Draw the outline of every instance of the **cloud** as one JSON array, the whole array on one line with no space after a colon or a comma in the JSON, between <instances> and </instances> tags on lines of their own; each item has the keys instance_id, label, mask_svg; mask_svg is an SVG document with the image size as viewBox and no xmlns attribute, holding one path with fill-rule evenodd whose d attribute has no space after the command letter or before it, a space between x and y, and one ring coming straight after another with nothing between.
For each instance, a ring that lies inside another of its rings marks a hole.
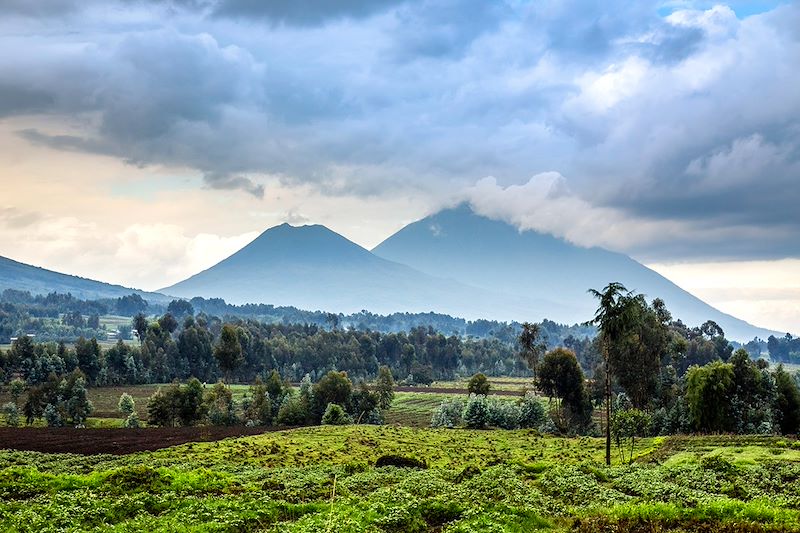
<instances>
[{"instance_id":1,"label":"cloud","mask_svg":"<svg viewBox=\"0 0 800 533\"><path fill-rule=\"evenodd\" d=\"M209 173L204 175L205 182L213 189L240 189L248 192L258 198L263 198L264 194L264 186L261 184L257 184L251 179L240 176L231 176L224 174Z\"/></svg>"},{"instance_id":2,"label":"cloud","mask_svg":"<svg viewBox=\"0 0 800 533\"><path fill-rule=\"evenodd\" d=\"M302 214L295 209L291 209L285 214L284 218L286 222L292 225L301 225L308 224L312 220Z\"/></svg>"},{"instance_id":3,"label":"cloud","mask_svg":"<svg viewBox=\"0 0 800 533\"><path fill-rule=\"evenodd\" d=\"M322 24L330 20L346 18L363 18L403 3L407 0L327 0L323 1L303 0L271 0L266 2L258 0L220 0L213 8L214 15L244 19L264 19L276 24L281 24L301 26L312 26Z\"/></svg>"},{"instance_id":4,"label":"cloud","mask_svg":"<svg viewBox=\"0 0 800 533\"><path fill-rule=\"evenodd\" d=\"M496 176L496 186L533 195L530 177L554 170L569 178L569 194L546 199L576 215L557 224L532 214L516 217L585 244L603 244L648 257L775 257L800 255L800 220L796 217L798 161L800 149L800 5L784 5L745 18L725 4L697 10L694 3L670 4L665 14L663 2L472 2L449 0L293 2L201 1L121 2L112 10L98 3L56 2L54 11L71 18L69 26L16 2L5 6L24 17L0 21L0 45L17 53L0 55L0 117L49 119L18 128L22 138L39 146L111 157L154 172L199 176L208 190L238 190L265 199L267 182L336 196L432 198L444 201L484 176ZM608 222L610 229L600 232L583 211ZM618 225L637 222L627 239ZM667 239L663 228L681 229Z\"/></svg>"}]
</instances>

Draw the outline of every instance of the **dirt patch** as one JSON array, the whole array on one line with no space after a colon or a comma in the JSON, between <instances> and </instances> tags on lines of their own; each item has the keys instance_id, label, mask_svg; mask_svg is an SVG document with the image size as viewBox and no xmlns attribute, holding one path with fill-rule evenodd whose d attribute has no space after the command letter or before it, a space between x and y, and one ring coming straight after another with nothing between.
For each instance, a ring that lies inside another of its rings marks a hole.
<instances>
[{"instance_id":1,"label":"dirt patch","mask_svg":"<svg viewBox=\"0 0 800 533\"><path fill-rule=\"evenodd\" d=\"M239 427L195 427L126 429L122 428L104 429L44 428L22 428L0 427L0 449L8 449L54 453L71 453L87 455L98 454L107 454L122 455L142 451L154 450L191 442L215 441L226 438L254 435L277 430L283 428Z\"/></svg>"}]
</instances>

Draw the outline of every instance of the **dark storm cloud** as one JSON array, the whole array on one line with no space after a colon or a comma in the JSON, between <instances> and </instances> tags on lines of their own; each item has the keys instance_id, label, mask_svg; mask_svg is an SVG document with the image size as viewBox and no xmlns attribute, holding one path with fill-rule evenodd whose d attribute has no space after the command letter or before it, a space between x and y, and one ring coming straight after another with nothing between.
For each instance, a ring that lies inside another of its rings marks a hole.
<instances>
[{"instance_id":1,"label":"dark storm cloud","mask_svg":"<svg viewBox=\"0 0 800 533\"><path fill-rule=\"evenodd\" d=\"M490 174L502 185L525 183L533 174L558 170L580 198L638 220L668 224L690 223L704 231L670 237L665 233L650 246L631 241L627 248L652 257L704 253L709 257L771 257L798 254L798 152L800 148L800 38L800 8L791 5L742 21L722 5L706 11L680 10L665 18L656 2L472 2L451 0L295 2L130 0L114 12L88 2L70 32L30 10L26 16L42 19L22 32L6 20L0 44L17 53L0 55L0 117L41 114L68 127L17 127L25 140L55 149L104 154L141 166L163 165L196 172L210 189L238 189L262 198L266 179L313 187L327 194L373 195L424 194L444 198ZM23 2L0 6L23 13ZM69 1L53 3L68 13Z\"/></svg>"},{"instance_id":2,"label":"dark storm cloud","mask_svg":"<svg viewBox=\"0 0 800 533\"><path fill-rule=\"evenodd\" d=\"M27 113L42 112L51 107L54 102L54 96L47 92L36 88L28 87L16 86L0 82L0 117L17 115Z\"/></svg>"},{"instance_id":3,"label":"dark storm cloud","mask_svg":"<svg viewBox=\"0 0 800 533\"><path fill-rule=\"evenodd\" d=\"M264 19L277 24L304 26L311 26L320 24L333 19L366 17L403 3L409 0L327 0L323 1L313 0L221 0L212 8L215 16L231 17L245 19Z\"/></svg>"},{"instance_id":4,"label":"dark storm cloud","mask_svg":"<svg viewBox=\"0 0 800 533\"><path fill-rule=\"evenodd\" d=\"M73 12L79 9L81 2L74 0L3 0L0 4L0 13L28 17L47 17L58 16Z\"/></svg>"}]
</instances>

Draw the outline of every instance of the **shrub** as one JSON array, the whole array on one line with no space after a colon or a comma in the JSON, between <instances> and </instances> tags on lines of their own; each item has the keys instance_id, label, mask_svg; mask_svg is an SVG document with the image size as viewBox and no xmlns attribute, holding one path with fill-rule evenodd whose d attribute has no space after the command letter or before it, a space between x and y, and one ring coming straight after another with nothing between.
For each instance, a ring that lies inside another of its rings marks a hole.
<instances>
[{"instance_id":1,"label":"shrub","mask_svg":"<svg viewBox=\"0 0 800 533\"><path fill-rule=\"evenodd\" d=\"M124 421L124 428L139 428L141 424L137 413L133 410Z\"/></svg>"},{"instance_id":2,"label":"shrub","mask_svg":"<svg viewBox=\"0 0 800 533\"><path fill-rule=\"evenodd\" d=\"M539 428L545 421L547 417L544 407L533 392L528 392L519 404L519 427L524 428Z\"/></svg>"},{"instance_id":3,"label":"shrub","mask_svg":"<svg viewBox=\"0 0 800 533\"><path fill-rule=\"evenodd\" d=\"M333 403L329 403L326 408L322 418L322 425L344 425L352 423L352 421L349 416L341 406Z\"/></svg>"},{"instance_id":4,"label":"shrub","mask_svg":"<svg viewBox=\"0 0 800 533\"><path fill-rule=\"evenodd\" d=\"M127 393L122 393L119 399L118 404L118 410L127 417L133 413L135 408L135 402L131 395Z\"/></svg>"},{"instance_id":5,"label":"shrub","mask_svg":"<svg viewBox=\"0 0 800 533\"><path fill-rule=\"evenodd\" d=\"M481 373L478 373L471 377L468 383L468 391L470 394L483 395L488 395L490 388L490 384L485 374Z\"/></svg>"},{"instance_id":6,"label":"shrub","mask_svg":"<svg viewBox=\"0 0 800 533\"><path fill-rule=\"evenodd\" d=\"M487 400L487 423L491 426L509 430L519 428L520 408L510 401L504 401L495 397Z\"/></svg>"},{"instance_id":7,"label":"shrub","mask_svg":"<svg viewBox=\"0 0 800 533\"><path fill-rule=\"evenodd\" d=\"M18 426L20 422L19 410L16 404L12 402L8 402L2 406L2 411L6 418L7 425L14 427Z\"/></svg>"},{"instance_id":8,"label":"shrub","mask_svg":"<svg viewBox=\"0 0 800 533\"><path fill-rule=\"evenodd\" d=\"M446 427L453 428L461 425L462 421L462 415L464 408L464 402L458 399L444 400L434 412L432 416L431 427Z\"/></svg>"},{"instance_id":9,"label":"shrub","mask_svg":"<svg viewBox=\"0 0 800 533\"><path fill-rule=\"evenodd\" d=\"M105 481L115 492L124 493L136 491L144 491L151 492L156 491L169 484L169 480L164 477L156 470L148 466L142 465L128 466L119 469L108 475Z\"/></svg>"},{"instance_id":10,"label":"shrub","mask_svg":"<svg viewBox=\"0 0 800 533\"><path fill-rule=\"evenodd\" d=\"M424 460L420 460L412 457L404 456L393 454L388 454L380 457L376 460L375 467L381 467L392 466L400 468L408 468L427 469L428 465Z\"/></svg>"},{"instance_id":11,"label":"shrub","mask_svg":"<svg viewBox=\"0 0 800 533\"><path fill-rule=\"evenodd\" d=\"M57 407L51 403L48 403L44 410L43 415L49 427L59 427L63 426L63 420L61 415Z\"/></svg>"},{"instance_id":12,"label":"shrub","mask_svg":"<svg viewBox=\"0 0 800 533\"><path fill-rule=\"evenodd\" d=\"M486 398L482 396L470 395L470 396L464 409L463 418L465 425L469 428L478 429L486 427L489 413Z\"/></svg>"},{"instance_id":13,"label":"shrub","mask_svg":"<svg viewBox=\"0 0 800 533\"><path fill-rule=\"evenodd\" d=\"M206 396L206 402L208 406L209 420L212 425L229 426L237 424L239 420L235 412L235 406L230 389L223 382L218 382Z\"/></svg>"},{"instance_id":14,"label":"shrub","mask_svg":"<svg viewBox=\"0 0 800 533\"><path fill-rule=\"evenodd\" d=\"M305 424L309 417L309 411L308 407L296 393L287 393L284 397L277 414L276 421L277 425L294 426Z\"/></svg>"}]
</instances>

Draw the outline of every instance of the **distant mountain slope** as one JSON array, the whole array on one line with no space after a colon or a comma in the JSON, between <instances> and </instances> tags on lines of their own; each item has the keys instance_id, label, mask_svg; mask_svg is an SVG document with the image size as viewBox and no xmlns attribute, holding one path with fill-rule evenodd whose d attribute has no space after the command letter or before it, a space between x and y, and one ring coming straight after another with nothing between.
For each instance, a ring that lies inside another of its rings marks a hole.
<instances>
[{"instance_id":1,"label":"distant mountain slope","mask_svg":"<svg viewBox=\"0 0 800 533\"><path fill-rule=\"evenodd\" d=\"M545 317L565 323L581 322L592 318L597 302L586 293L589 288L601 289L611 281L619 281L649 298L662 297L675 317L690 325L697 325L707 320L714 320L722 326L729 338L745 340L758 336L765 338L774 332L753 325L717 310L658 274L625 255L598 248L582 248L552 236L531 231L519 231L511 225L475 214L468 205L442 211L405 227L376 247L372 252L383 258L405 264L430 275L445 277L491 291L520 296L528 296L539 301L558 302L558 306L541 308L531 303L528 316L517 319L539 320Z\"/></svg>"},{"instance_id":2,"label":"distant mountain slope","mask_svg":"<svg viewBox=\"0 0 800 533\"><path fill-rule=\"evenodd\" d=\"M172 286L164 288L161 292L183 297L220 297L231 303L266 303L349 313L367 310L377 313L436 311L471 318L488 317L510 320L528 305L525 299L507 295L501 296L454 281L440 279L417 271L407 266L383 259L323 226L317 225L295 227L284 224L266 231L243 249L214 266Z\"/></svg>"},{"instance_id":3,"label":"distant mountain slope","mask_svg":"<svg viewBox=\"0 0 800 533\"><path fill-rule=\"evenodd\" d=\"M82 299L117 298L135 293L147 300L159 302L167 302L172 299L166 295L147 292L60 273L15 261L4 257L0 257L0 291L7 289L14 289L28 291L33 294L47 294L52 292L65 293L70 293L77 298Z\"/></svg>"}]
</instances>

